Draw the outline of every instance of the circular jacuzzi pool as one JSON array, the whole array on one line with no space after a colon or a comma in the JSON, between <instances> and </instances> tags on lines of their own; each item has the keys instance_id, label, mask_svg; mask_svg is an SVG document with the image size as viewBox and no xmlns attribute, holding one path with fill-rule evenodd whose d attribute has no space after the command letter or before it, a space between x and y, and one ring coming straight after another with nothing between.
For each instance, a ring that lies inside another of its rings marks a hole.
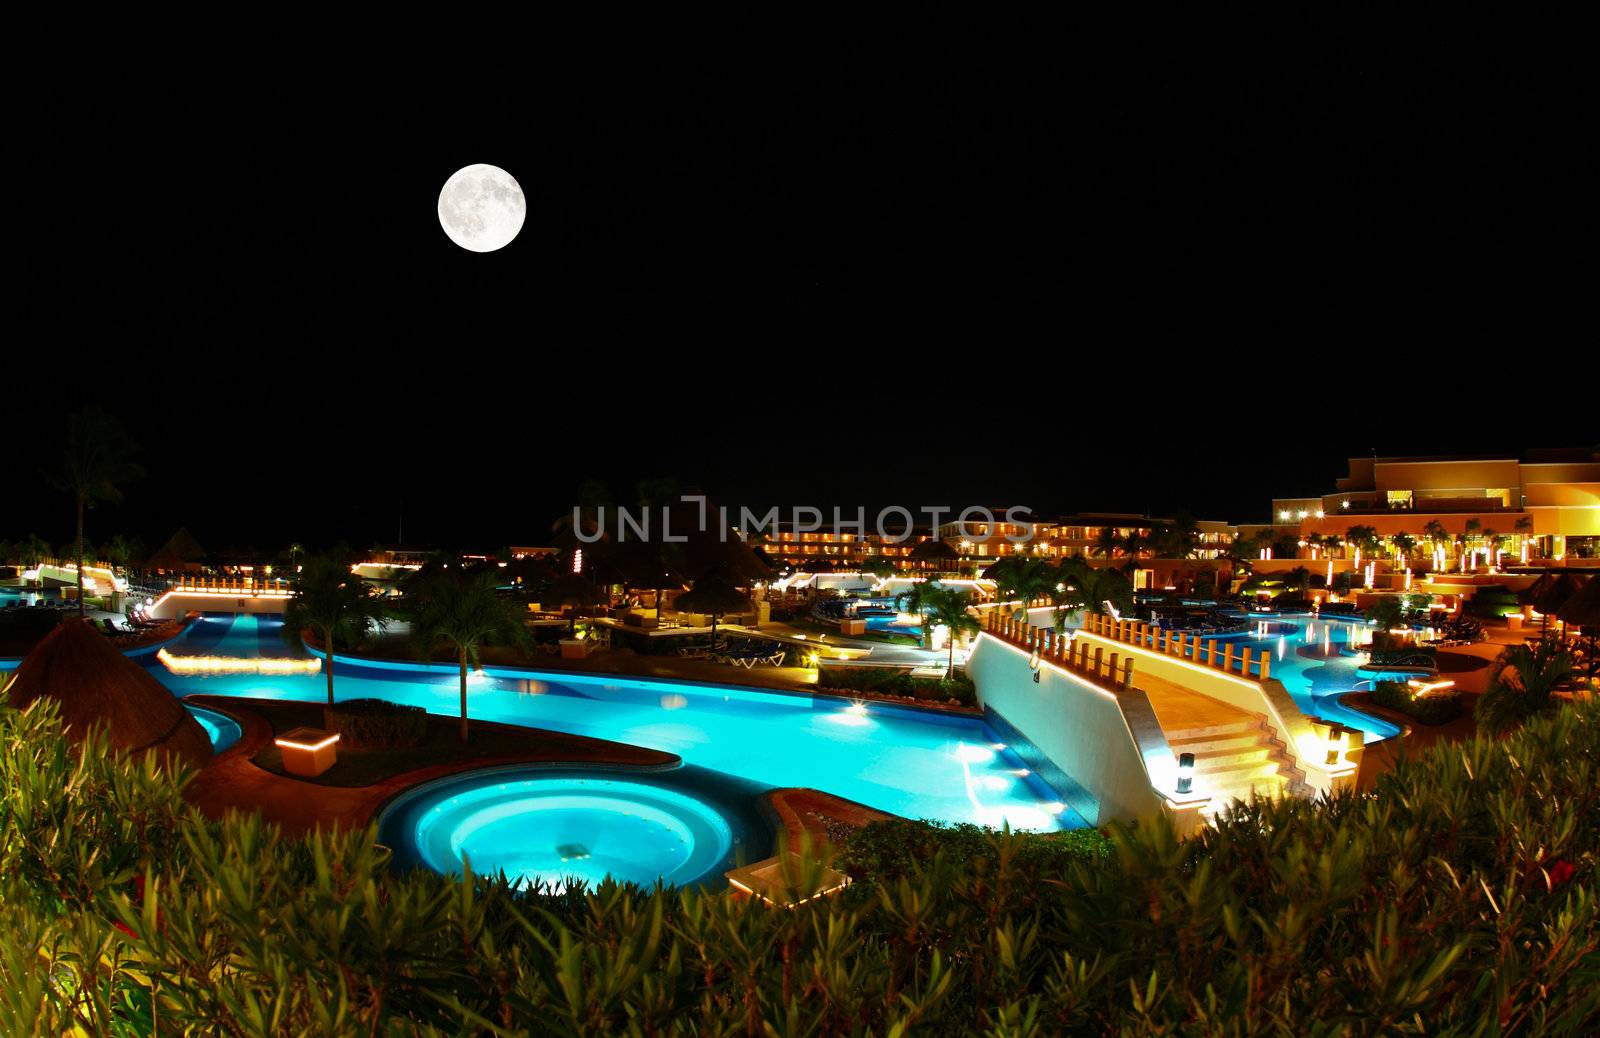
<instances>
[{"instance_id":1,"label":"circular jacuzzi pool","mask_svg":"<svg viewBox=\"0 0 1600 1038\"><path fill-rule=\"evenodd\" d=\"M743 848L743 827L712 801L649 776L603 772L555 773L533 767L473 772L429 783L401 795L380 818L380 839L395 851L397 864L460 874L468 862L476 875L503 873L515 884L562 888L575 879L594 886L606 878L648 886L658 882L679 886L719 880Z\"/></svg>"}]
</instances>

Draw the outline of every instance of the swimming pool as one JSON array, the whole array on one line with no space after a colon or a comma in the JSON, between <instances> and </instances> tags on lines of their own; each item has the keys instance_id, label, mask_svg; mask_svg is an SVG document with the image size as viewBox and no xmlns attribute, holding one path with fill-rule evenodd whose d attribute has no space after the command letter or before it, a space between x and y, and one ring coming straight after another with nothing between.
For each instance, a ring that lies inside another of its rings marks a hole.
<instances>
[{"instance_id":1,"label":"swimming pool","mask_svg":"<svg viewBox=\"0 0 1600 1038\"><path fill-rule=\"evenodd\" d=\"M517 766L482 770L439 780L405 792L384 810L380 820L380 841L393 849L399 867L423 866L440 872L460 874L467 863L479 875L501 873L518 886L536 883L560 889L574 879L592 886L607 878L644 885L720 885L722 874L743 861L766 856L769 848L759 819L723 799L689 787L684 778L588 769L577 771Z\"/></svg>"},{"instance_id":2,"label":"swimming pool","mask_svg":"<svg viewBox=\"0 0 1600 1038\"><path fill-rule=\"evenodd\" d=\"M1225 638L1234 647L1251 647L1253 654L1268 653L1271 659L1271 676L1280 682L1305 714L1335 721L1364 733L1368 744L1398 735L1401 729L1387 721L1344 707L1338 697L1356 688L1364 676L1356 673L1362 662L1361 654L1353 650L1370 640L1371 627L1359 619L1324 618L1314 613L1276 615L1257 619L1245 632Z\"/></svg>"},{"instance_id":3,"label":"swimming pool","mask_svg":"<svg viewBox=\"0 0 1600 1038\"><path fill-rule=\"evenodd\" d=\"M708 770L757 784L761 788L810 787L905 817L1040 830L1076 828L1088 825L1069 805L1083 792L1051 789L980 719L875 703L852 705L835 699L723 686L491 668L470 678L469 709L474 718L549 729L663 750ZM338 699L381 698L452 717L459 710L456 668L372 661L338 662L335 690ZM135 658L177 695L201 693L312 701L326 697L323 675L174 669L154 653ZM253 652L308 659L304 650L283 643L281 617L206 615L167 648L166 657L249 658Z\"/></svg>"},{"instance_id":4,"label":"swimming pool","mask_svg":"<svg viewBox=\"0 0 1600 1038\"><path fill-rule=\"evenodd\" d=\"M205 731L211 742L214 753L220 753L235 744L242 736L242 728L238 722L224 714L186 703L185 707Z\"/></svg>"}]
</instances>

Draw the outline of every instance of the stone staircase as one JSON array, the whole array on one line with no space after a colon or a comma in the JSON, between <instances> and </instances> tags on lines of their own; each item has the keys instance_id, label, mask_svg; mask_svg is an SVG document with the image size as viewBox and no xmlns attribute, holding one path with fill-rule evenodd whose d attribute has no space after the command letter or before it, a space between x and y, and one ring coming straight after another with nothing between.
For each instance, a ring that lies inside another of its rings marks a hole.
<instances>
[{"instance_id":1,"label":"stone staircase","mask_svg":"<svg viewBox=\"0 0 1600 1038\"><path fill-rule=\"evenodd\" d=\"M1211 795L1212 800L1203 813L1209 818L1228 813L1235 799L1248 801L1253 793L1263 797L1304 796L1311 794L1304 775L1287 757L1286 748L1263 717L1254 714L1245 720L1167 730L1167 738L1173 754L1193 753L1195 758L1195 788Z\"/></svg>"}]
</instances>

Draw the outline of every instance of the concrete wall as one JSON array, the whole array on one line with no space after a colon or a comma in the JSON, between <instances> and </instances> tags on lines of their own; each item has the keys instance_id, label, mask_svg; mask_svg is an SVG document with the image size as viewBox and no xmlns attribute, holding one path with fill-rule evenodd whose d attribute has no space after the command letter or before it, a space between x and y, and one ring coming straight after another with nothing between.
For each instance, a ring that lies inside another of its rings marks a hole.
<instances>
[{"instance_id":1,"label":"concrete wall","mask_svg":"<svg viewBox=\"0 0 1600 1038\"><path fill-rule=\"evenodd\" d=\"M224 612L240 614L283 613L289 600L285 597L257 597L246 595L227 595L186 592L169 592L158 599L148 611L153 617L160 619L180 618L190 611L207 612Z\"/></svg>"},{"instance_id":2,"label":"concrete wall","mask_svg":"<svg viewBox=\"0 0 1600 1038\"><path fill-rule=\"evenodd\" d=\"M1095 824L1160 816L1168 803L1155 787L1174 788L1177 765L1146 697L1135 688L1117 697L1047 662L1039 666L1040 682L1034 683L1027 653L986 633L980 637L965 670L975 683L981 705L998 714L1098 802L1097 815L1088 819Z\"/></svg>"}]
</instances>

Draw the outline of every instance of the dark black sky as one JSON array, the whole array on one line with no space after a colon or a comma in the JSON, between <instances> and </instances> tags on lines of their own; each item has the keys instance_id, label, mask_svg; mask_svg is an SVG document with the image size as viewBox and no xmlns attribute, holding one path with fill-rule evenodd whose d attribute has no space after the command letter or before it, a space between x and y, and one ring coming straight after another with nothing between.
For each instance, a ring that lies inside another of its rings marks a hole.
<instances>
[{"instance_id":1,"label":"dark black sky","mask_svg":"<svg viewBox=\"0 0 1600 1038\"><path fill-rule=\"evenodd\" d=\"M143 446L149 477L93 524L158 540L184 522L207 544L392 540L403 500L408 540L480 544L539 542L586 476L610 480L624 499L637 479L669 473L732 504L1026 503L1042 510L1190 510L1207 518L1263 519L1270 496L1327 490L1349 454L1496 451L1600 441L1590 301L1595 272L1593 182L1578 70L1554 58L1433 41L1379 53L1210 55L1178 61L1143 51L1017 83L957 66L845 83L818 67L775 88L751 76L630 68L453 87L385 80L264 84L201 102L135 84L120 102L79 107L33 129L103 172L103 197L88 206L47 202L23 215L56 229L19 279L17 308L38 331L14 357L1 535L67 536L68 504L41 489L74 390L124 417ZM500 164L519 178L531 205L522 236L497 254L467 254L444 238L433 209L445 178L473 161Z\"/></svg>"}]
</instances>

